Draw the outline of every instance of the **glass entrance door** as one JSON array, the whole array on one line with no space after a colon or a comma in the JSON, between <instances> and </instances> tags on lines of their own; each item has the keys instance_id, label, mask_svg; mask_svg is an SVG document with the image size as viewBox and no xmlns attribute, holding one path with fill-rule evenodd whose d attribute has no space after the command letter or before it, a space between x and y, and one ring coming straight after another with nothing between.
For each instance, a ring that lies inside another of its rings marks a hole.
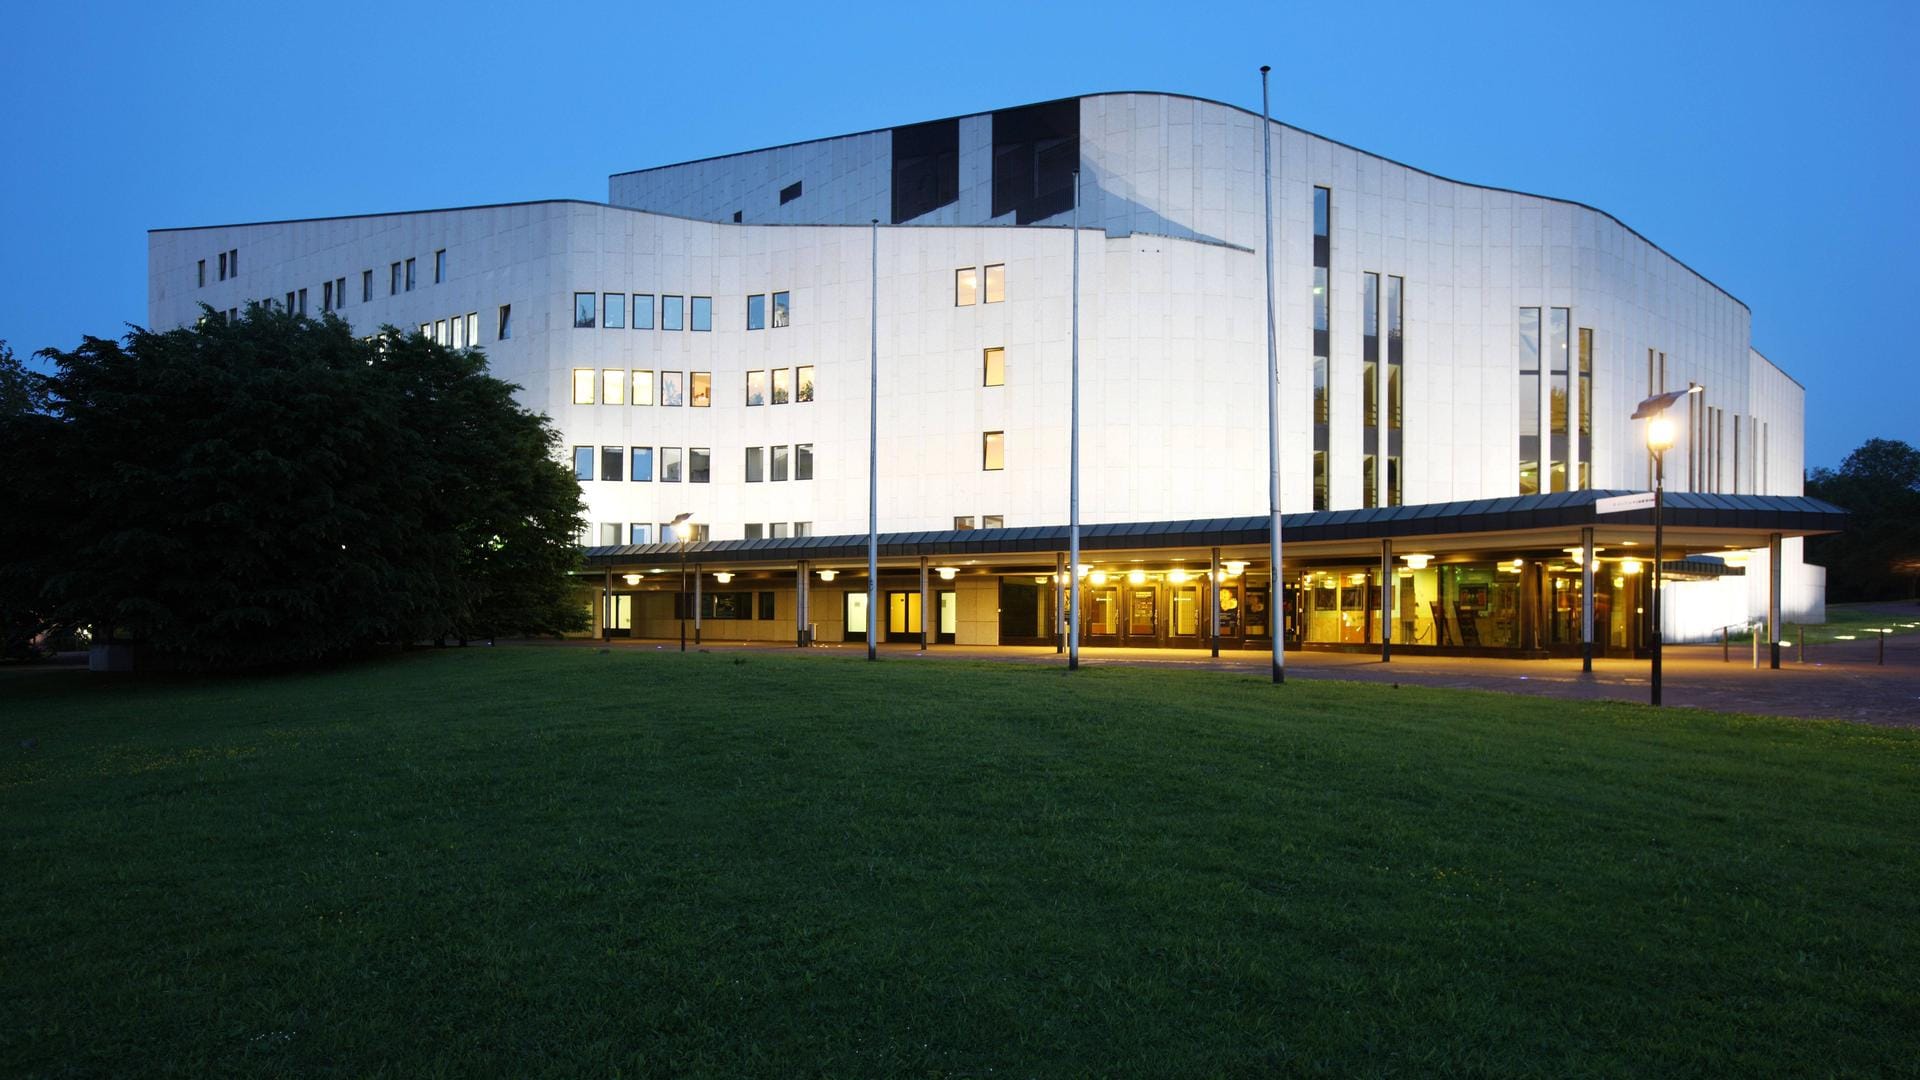
<instances>
[{"instance_id":1,"label":"glass entrance door","mask_svg":"<svg viewBox=\"0 0 1920 1080\"><path fill-rule=\"evenodd\" d=\"M1201 591L1197 585L1176 585L1170 587L1171 622L1170 636L1175 639L1187 639L1182 643L1191 645L1194 641L1210 631L1210 612L1202 613L1200 601Z\"/></svg>"},{"instance_id":2,"label":"glass entrance door","mask_svg":"<svg viewBox=\"0 0 1920 1080\"><path fill-rule=\"evenodd\" d=\"M888 593L887 641L918 641L921 632L922 616L920 592L916 591L893 591Z\"/></svg>"},{"instance_id":3,"label":"glass entrance door","mask_svg":"<svg viewBox=\"0 0 1920 1080\"><path fill-rule=\"evenodd\" d=\"M1137 587L1127 589L1127 613L1126 632L1127 644L1152 645L1156 641L1157 590L1151 586Z\"/></svg>"},{"instance_id":4,"label":"glass entrance door","mask_svg":"<svg viewBox=\"0 0 1920 1080\"><path fill-rule=\"evenodd\" d=\"M844 603L845 627L844 640L864 642L867 638L868 622L868 597L865 591L854 592L850 591L844 594Z\"/></svg>"},{"instance_id":5,"label":"glass entrance door","mask_svg":"<svg viewBox=\"0 0 1920 1080\"><path fill-rule=\"evenodd\" d=\"M937 621L937 642L945 644L955 644L957 632L957 598L954 590L941 590L936 593Z\"/></svg>"}]
</instances>

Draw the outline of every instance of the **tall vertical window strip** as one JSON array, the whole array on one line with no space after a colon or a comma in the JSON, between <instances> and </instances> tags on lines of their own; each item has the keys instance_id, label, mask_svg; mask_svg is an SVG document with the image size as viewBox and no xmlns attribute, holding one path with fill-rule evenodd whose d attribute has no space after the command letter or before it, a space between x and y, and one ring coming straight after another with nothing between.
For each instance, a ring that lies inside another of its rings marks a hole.
<instances>
[{"instance_id":1,"label":"tall vertical window strip","mask_svg":"<svg viewBox=\"0 0 1920 1080\"><path fill-rule=\"evenodd\" d=\"M1362 339L1361 396L1363 408L1362 506L1373 507L1378 505L1380 490L1377 462L1381 451L1380 424L1379 273L1367 272L1362 274Z\"/></svg>"},{"instance_id":2,"label":"tall vertical window strip","mask_svg":"<svg viewBox=\"0 0 1920 1080\"><path fill-rule=\"evenodd\" d=\"M679 331L683 330L684 302L683 296L673 295L663 295L661 299L660 329L664 331Z\"/></svg>"},{"instance_id":3,"label":"tall vertical window strip","mask_svg":"<svg viewBox=\"0 0 1920 1080\"><path fill-rule=\"evenodd\" d=\"M640 330L651 330L654 325L654 298L652 294L634 294L632 299L633 309L632 328Z\"/></svg>"},{"instance_id":4,"label":"tall vertical window strip","mask_svg":"<svg viewBox=\"0 0 1920 1080\"><path fill-rule=\"evenodd\" d=\"M573 369L573 404L595 404L596 376L595 370L590 368Z\"/></svg>"},{"instance_id":5,"label":"tall vertical window strip","mask_svg":"<svg viewBox=\"0 0 1920 1080\"><path fill-rule=\"evenodd\" d=\"M1518 492L1522 495L1538 494L1540 490L1540 389L1541 309L1537 307L1519 308L1519 354L1517 398L1518 428Z\"/></svg>"},{"instance_id":6,"label":"tall vertical window strip","mask_svg":"<svg viewBox=\"0 0 1920 1080\"><path fill-rule=\"evenodd\" d=\"M761 294L754 294L747 297L746 318L746 329L750 331L764 329L765 325L765 296Z\"/></svg>"},{"instance_id":7,"label":"tall vertical window strip","mask_svg":"<svg viewBox=\"0 0 1920 1080\"><path fill-rule=\"evenodd\" d=\"M1387 493L1386 506L1402 505L1403 500L1400 465L1402 452L1403 367L1404 361L1404 278L1390 275L1387 279L1387 352L1386 427Z\"/></svg>"},{"instance_id":8,"label":"tall vertical window strip","mask_svg":"<svg viewBox=\"0 0 1920 1080\"><path fill-rule=\"evenodd\" d=\"M772 293L772 327L777 328L782 328L790 325L791 310L790 294L785 291Z\"/></svg>"},{"instance_id":9,"label":"tall vertical window strip","mask_svg":"<svg viewBox=\"0 0 1920 1080\"><path fill-rule=\"evenodd\" d=\"M1003 302L1005 297L1005 264L992 264L984 267L984 302L989 304Z\"/></svg>"},{"instance_id":10,"label":"tall vertical window strip","mask_svg":"<svg viewBox=\"0 0 1920 1080\"><path fill-rule=\"evenodd\" d=\"M1551 492L1567 491L1568 472L1569 418L1570 308L1550 308L1549 398L1550 420L1550 478Z\"/></svg>"},{"instance_id":11,"label":"tall vertical window strip","mask_svg":"<svg viewBox=\"0 0 1920 1080\"><path fill-rule=\"evenodd\" d=\"M434 259L434 284L445 282L446 266L446 249L440 249L435 252Z\"/></svg>"},{"instance_id":12,"label":"tall vertical window strip","mask_svg":"<svg viewBox=\"0 0 1920 1080\"><path fill-rule=\"evenodd\" d=\"M1315 187L1313 191L1314 260L1313 309L1313 510L1325 510L1330 508L1329 420L1330 416L1330 247L1331 195L1329 187Z\"/></svg>"},{"instance_id":13,"label":"tall vertical window strip","mask_svg":"<svg viewBox=\"0 0 1920 1080\"><path fill-rule=\"evenodd\" d=\"M575 307L573 324L575 328L593 328L596 323L596 315L597 297L595 293L587 292L576 292L574 296Z\"/></svg>"},{"instance_id":14,"label":"tall vertical window strip","mask_svg":"<svg viewBox=\"0 0 1920 1080\"><path fill-rule=\"evenodd\" d=\"M373 294L373 271L365 268L362 272L361 282L362 286L362 302L370 302Z\"/></svg>"},{"instance_id":15,"label":"tall vertical window strip","mask_svg":"<svg viewBox=\"0 0 1920 1080\"><path fill-rule=\"evenodd\" d=\"M710 332L712 328L712 297L700 296L693 296L691 300L691 309L690 330L697 332Z\"/></svg>"},{"instance_id":16,"label":"tall vertical window strip","mask_svg":"<svg viewBox=\"0 0 1920 1080\"><path fill-rule=\"evenodd\" d=\"M1585 490L1591 488L1592 434L1592 394L1593 332L1591 328L1580 328L1578 332L1578 489Z\"/></svg>"},{"instance_id":17,"label":"tall vertical window strip","mask_svg":"<svg viewBox=\"0 0 1920 1080\"><path fill-rule=\"evenodd\" d=\"M606 293L603 297L602 326L606 328L624 328L627 308L625 293Z\"/></svg>"},{"instance_id":18,"label":"tall vertical window strip","mask_svg":"<svg viewBox=\"0 0 1920 1080\"><path fill-rule=\"evenodd\" d=\"M978 296L978 272L976 268L969 267L956 270L955 281L955 306L972 306L976 304Z\"/></svg>"}]
</instances>

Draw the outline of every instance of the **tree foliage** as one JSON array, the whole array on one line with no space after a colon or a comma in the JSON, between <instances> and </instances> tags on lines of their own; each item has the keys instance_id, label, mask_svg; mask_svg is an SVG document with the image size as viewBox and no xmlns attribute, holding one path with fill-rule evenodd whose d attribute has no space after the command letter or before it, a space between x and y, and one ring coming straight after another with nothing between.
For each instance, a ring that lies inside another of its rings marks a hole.
<instances>
[{"instance_id":1,"label":"tree foliage","mask_svg":"<svg viewBox=\"0 0 1920 1080\"><path fill-rule=\"evenodd\" d=\"M558 460L558 433L511 398L515 387L488 376L483 355L392 332L362 341L337 317L316 321L255 305L231 322L208 310L198 326L157 333L135 329L119 342L89 337L71 352L47 351L57 370L45 382L45 410L10 414L5 440L23 440L36 451L32 465L9 478L7 497L42 500L8 540L23 561L4 593L35 605L41 622L87 625L142 644L151 655L177 667L227 668L318 659L378 644L572 629L582 616L566 595L582 504L576 482Z\"/></svg>"},{"instance_id":2,"label":"tree foliage","mask_svg":"<svg viewBox=\"0 0 1920 1080\"><path fill-rule=\"evenodd\" d=\"M1829 600L1840 602L1920 597L1920 450L1900 440L1871 438L1847 456L1838 470L1817 468L1807 477L1806 494L1834 503L1849 511L1848 530L1834 536L1810 538L1807 545L1807 560L1827 567Z\"/></svg>"}]
</instances>

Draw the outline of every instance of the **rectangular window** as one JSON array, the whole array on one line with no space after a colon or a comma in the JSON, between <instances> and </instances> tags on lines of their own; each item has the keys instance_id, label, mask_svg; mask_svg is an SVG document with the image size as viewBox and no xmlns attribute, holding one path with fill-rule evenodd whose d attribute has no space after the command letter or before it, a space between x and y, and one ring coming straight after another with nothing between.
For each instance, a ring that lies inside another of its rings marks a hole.
<instances>
[{"instance_id":1,"label":"rectangular window","mask_svg":"<svg viewBox=\"0 0 1920 1080\"><path fill-rule=\"evenodd\" d=\"M710 407L711 403L711 373L695 371L691 373L691 407L701 408Z\"/></svg>"},{"instance_id":2,"label":"rectangular window","mask_svg":"<svg viewBox=\"0 0 1920 1080\"><path fill-rule=\"evenodd\" d=\"M1004 386L1005 380L1004 347L991 347L983 350L983 386Z\"/></svg>"},{"instance_id":3,"label":"rectangular window","mask_svg":"<svg viewBox=\"0 0 1920 1080\"><path fill-rule=\"evenodd\" d=\"M793 523L793 536L797 538L803 538L813 536L812 523L807 521L797 521Z\"/></svg>"},{"instance_id":4,"label":"rectangular window","mask_svg":"<svg viewBox=\"0 0 1920 1080\"><path fill-rule=\"evenodd\" d=\"M647 545L651 543L651 525L644 523L632 523L629 528L629 543L633 545Z\"/></svg>"},{"instance_id":5,"label":"rectangular window","mask_svg":"<svg viewBox=\"0 0 1920 1080\"><path fill-rule=\"evenodd\" d=\"M996 529L1005 527L1004 519L1004 515L982 515L981 522L981 528L986 529Z\"/></svg>"},{"instance_id":6,"label":"rectangular window","mask_svg":"<svg viewBox=\"0 0 1920 1080\"><path fill-rule=\"evenodd\" d=\"M343 307L347 305L346 294L346 280L344 276L335 280L335 300L336 308Z\"/></svg>"},{"instance_id":7,"label":"rectangular window","mask_svg":"<svg viewBox=\"0 0 1920 1080\"><path fill-rule=\"evenodd\" d=\"M712 301L710 297L700 296L693 296L691 300L691 330L695 332L710 332L712 328Z\"/></svg>"},{"instance_id":8,"label":"rectangular window","mask_svg":"<svg viewBox=\"0 0 1920 1080\"><path fill-rule=\"evenodd\" d=\"M746 329L750 331L764 329L765 325L765 297L762 293L748 296L747 302Z\"/></svg>"},{"instance_id":9,"label":"rectangular window","mask_svg":"<svg viewBox=\"0 0 1920 1080\"><path fill-rule=\"evenodd\" d=\"M1330 237L1330 188L1315 186L1314 191L1313 216L1313 237L1324 239Z\"/></svg>"},{"instance_id":10,"label":"rectangular window","mask_svg":"<svg viewBox=\"0 0 1920 1080\"><path fill-rule=\"evenodd\" d=\"M1004 469L1004 431L991 431L983 433L983 471L996 471Z\"/></svg>"},{"instance_id":11,"label":"rectangular window","mask_svg":"<svg viewBox=\"0 0 1920 1080\"><path fill-rule=\"evenodd\" d=\"M577 446L573 448L574 470L577 481L592 481L594 476L594 448L590 446Z\"/></svg>"},{"instance_id":12,"label":"rectangular window","mask_svg":"<svg viewBox=\"0 0 1920 1080\"><path fill-rule=\"evenodd\" d=\"M302 317L308 314L308 291L305 287L298 290L298 312Z\"/></svg>"},{"instance_id":13,"label":"rectangular window","mask_svg":"<svg viewBox=\"0 0 1920 1080\"><path fill-rule=\"evenodd\" d=\"M435 252L434 259L434 283L439 284L445 282L446 266L446 249L440 249Z\"/></svg>"},{"instance_id":14,"label":"rectangular window","mask_svg":"<svg viewBox=\"0 0 1920 1080\"><path fill-rule=\"evenodd\" d=\"M984 302L989 304L1003 302L1005 297L1005 264L991 264L984 267L985 283L985 291Z\"/></svg>"},{"instance_id":15,"label":"rectangular window","mask_svg":"<svg viewBox=\"0 0 1920 1080\"><path fill-rule=\"evenodd\" d=\"M1537 494L1540 490L1540 411L1541 309L1537 307L1519 308L1519 373L1517 393L1517 406L1519 430L1518 463L1518 490L1521 495Z\"/></svg>"},{"instance_id":16,"label":"rectangular window","mask_svg":"<svg viewBox=\"0 0 1920 1080\"><path fill-rule=\"evenodd\" d=\"M956 516L953 520L953 528L957 531L970 531L974 529L974 520L972 516Z\"/></svg>"},{"instance_id":17,"label":"rectangular window","mask_svg":"<svg viewBox=\"0 0 1920 1080\"><path fill-rule=\"evenodd\" d=\"M207 277L205 258L198 260L198 287L204 287ZM224 252L220 257L222 263L224 263Z\"/></svg>"},{"instance_id":18,"label":"rectangular window","mask_svg":"<svg viewBox=\"0 0 1920 1080\"><path fill-rule=\"evenodd\" d=\"M419 332L422 337L432 341L433 335L433 323L428 323L422 323L419 328Z\"/></svg>"},{"instance_id":19,"label":"rectangular window","mask_svg":"<svg viewBox=\"0 0 1920 1080\"><path fill-rule=\"evenodd\" d=\"M1549 480L1551 492L1567 491L1569 438L1568 421L1569 372L1571 324L1569 308L1550 308L1549 395Z\"/></svg>"},{"instance_id":20,"label":"rectangular window","mask_svg":"<svg viewBox=\"0 0 1920 1080\"><path fill-rule=\"evenodd\" d=\"M1592 392L1593 332L1591 328L1581 328L1578 333L1578 416L1579 470L1578 487L1583 490L1590 488L1592 452ZM1737 441L1738 430L1736 425L1735 433Z\"/></svg>"},{"instance_id":21,"label":"rectangular window","mask_svg":"<svg viewBox=\"0 0 1920 1080\"><path fill-rule=\"evenodd\" d=\"M401 291L402 273L402 263L395 262L390 265L390 295L396 295Z\"/></svg>"},{"instance_id":22,"label":"rectangular window","mask_svg":"<svg viewBox=\"0 0 1920 1080\"><path fill-rule=\"evenodd\" d=\"M756 540L763 539L763 530L764 526L759 523L749 523L744 526L743 533L743 538L747 540Z\"/></svg>"},{"instance_id":23,"label":"rectangular window","mask_svg":"<svg viewBox=\"0 0 1920 1080\"><path fill-rule=\"evenodd\" d=\"M456 349L462 349L466 347L465 323L463 319L457 316L451 320L451 346Z\"/></svg>"},{"instance_id":24,"label":"rectangular window","mask_svg":"<svg viewBox=\"0 0 1920 1080\"><path fill-rule=\"evenodd\" d=\"M603 328L624 328L627 308L626 293L607 293L603 295L602 324Z\"/></svg>"},{"instance_id":25,"label":"rectangular window","mask_svg":"<svg viewBox=\"0 0 1920 1080\"><path fill-rule=\"evenodd\" d=\"M660 482L677 483L682 481L682 449L677 447L660 447L659 454Z\"/></svg>"},{"instance_id":26,"label":"rectangular window","mask_svg":"<svg viewBox=\"0 0 1920 1080\"><path fill-rule=\"evenodd\" d=\"M238 273L238 253L237 249L230 249L228 253L228 268L230 277L237 277Z\"/></svg>"},{"instance_id":27,"label":"rectangular window","mask_svg":"<svg viewBox=\"0 0 1920 1080\"><path fill-rule=\"evenodd\" d=\"M772 370L772 403L776 405L789 403L791 396L791 370L786 367Z\"/></svg>"},{"instance_id":28,"label":"rectangular window","mask_svg":"<svg viewBox=\"0 0 1920 1080\"><path fill-rule=\"evenodd\" d=\"M575 328L593 328L596 324L597 295L591 292L575 292L574 297L575 306L573 324Z\"/></svg>"},{"instance_id":29,"label":"rectangular window","mask_svg":"<svg viewBox=\"0 0 1920 1080\"><path fill-rule=\"evenodd\" d=\"M405 260L404 275L404 281L405 291L413 291L415 284L415 258L408 258Z\"/></svg>"},{"instance_id":30,"label":"rectangular window","mask_svg":"<svg viewBox=\"0 0 1920 1080\"><path fill-rule=\"evenodd\" d=\"M599 547L618 546L621 529L619 523L601 523L599 527Z\"/></svg>"},{"instance_id":31,"label":"rectangular window","mask_svg":"<svg viewBox=\"0 0 1920 1080\"><path fill-rule=\"evenodd\" d=\"M781 190L779 194L780 205L784 205L800 197L803 189L803 181L796 181Z\"/></svg>"},{"instance_id":32,"label":"rectangular window","mask_svg":"<svg viewBox=\"0 0 1920 1080\"><path fill-rule=\"evenodd\" d=\"M663 295L661 299L660 329L664 331L679 331L683 329L684 306L683 297L675 295Z\"/></svg>"},{"instance_id":33,"label":"rectangular window","mask_svg":"<svg viewBox=\"0 0 1920 1080\"><path fill-rule=\"evenodd\" d=\"M602 373L601 394L601 403L609 405L625 405L625 392L627 380L627 373L625 369L604 369Z\"/></svg>"},{"instance_id":34,"label":"rectangular window","mask_svg":"<svg viewBox=\"0 0 1920 1080\"><path fill-rule=\"evenodd\" d=\"M973 267L956 269L955 280L955 306L972 306L976 304L978 296L978 269Z\"/></svg>"},{"instance_id":35,"label":"rectangular window","mask_svg":"<svg viewBox=\"0 0 1920 1080\"><path fill-rule=\"evenodd\" d=\"M776 616L775 599L776 594L771 591L763 591L758 593L758 605L757 618L763 621L773 620ZM784 536L785 532L784 523L773 523L774 527L779 530L775 535Z\"/></svg>"},{"instance_id":36,"label":"rectangular window","mask_svg":"<svg viewBox=\"0 0 1920 1080\"><path fill-rule=\"evenodd\" d=\"M617 482L623 480L623 468L626 458L626 449L620 446L609 446L601 448L601 480Z\"/></svg>"},{"instance_id":37,"label":"rectangular window","mask_svg":"<svg viewBox=\"0 0 1920 1080\"><path fill-rule=\"evenodd\" d=\"M775 482L785 482L789 477L790 449L785 445L777 445L770 448L770 479Z\"/></svg>"},{"instance_id":38,"label":"rectangular window","mask_svg":"<svg viewBox=\"0 0 1920 1080\"><path fill-rule=\"evenodd\" d=\"M447 321L443 319L435 322L434 338L435 342L444 346L449 342Z\"/></svg>"},{"instance_id":39,"label":"rectangular window","mask_svg":"<svg viewBox=\"0 0 1920 1080\"><path fill-rule=\"evenodd\" d=\"M1390 275L1387 280L1388 395L1387 406L1387 426L1393 432L1402 427L1402 392L1401 371L1404 360L1404 278Z\"/></svg>"},{"instance_id":40,"label":"rectangular window","mask_svg":"<svg viewBox=\"0 0 1920 1080\"><path fill-rule=\"evenodd\" d=\"M632 403L636 406L653 406L654 400L653 371L646 369L635 369L632 373Z\"/></svg>"},{"instance_id":41,"label":"rectangular window","mask_svg":"<svg viewBox=\"0 0 1920 1080\"><path fill-rule=\"evenodd\" d=\"M710 482L710 450L706 448L688 448L688 464L689 482L702 484Z\"/></svg>"},{"instance_id":42,"label":"rectangular window","mask_svg":"<svg viewBox=\"0 0 1920 1080\"><path fill-rule=\"evenodd\" d=\"M651 447L634 446L630 448L630 463L629 478L631 482L651 482L653 478L653 451Z\"/></svg>"},{"instance_id":43,"label":"rectangular window","mask_svg":"<svg viewBox=\"0 0 1920 1080\"><path fill-rule=\"evenodd\" d=\"M323 283L323 312L331 312L334 304L333 282L329 281Z\"/></svg>"},{"instance_id":44,"label":"rectangular window","mask_svg":"<svg viewBox=\"0 0 1920 1080\"><path fill-rule=\"evenodd\" d=\"M596 374L594 369L585 368L581 369L573 369L573 404L595 404L595 384Z\"/></svg>"},{"instance_id":45,"label":"rectangular window","mask_svg":"<svg viewBox=\"0 0 1920 1080\"><path fill-rule=\"evenodd\" d=\"M787 522L773 522L769 524L769 536L772 538L787 538L789 535L789 526Z\"/></svg>"},{"instance_id":46,"label":"rectangular window","mask_svg":"<svg viewBox=\"0 0 1920 1080\"><path fill-rule=\"evenodd\" d=\"M810 402L814 400L814 367L810 365L803 365L796 368L796 402Z\"/></svg>"},{"instance_id":47,"label":"rectangular window","mask_svg":"<svg viewBox=\"0 0 1920 1080\"><path fill-rule=\"evenodd\" d=\"M632 300L632 328L639 330L651 330L654 326L654 298L652 294L634 294Z\"/></svg>"},{"instance_id":48,"label":"rectangular window","mask_svg":"<svg viewBox=\"0 0 1920 1080\"><path fill-rule=\"evenodd\" d=\"M756 483L763 482L765 478L765 452L763 447L747 447L745 451L745 483Z\"/></svg>"},{"instance_id":49,"label":"rectangular window","mask_svg":"<svg viewBox=\"0 0 1920 1080\"><path fill-rule=\"evenodd\" d=\"M501 305L498 310L496 340L507 340L511 338L512 327L511 318L511 305Z\"/></svg>"},{"instance_id":50,"label":"rectangular window","mask_svg":"<svg viewBox=\"0 0 1920 1080\"><path fill-rule=\"evenodd\" d=\"M772 296L772 320L771 325L775 328L782 328L790 325L790 294L786 292L774 292Z\"/></svg>"},{"instance_id":51,"label":"rectangular window","mask_svg":"<svg viewBox=\"0 0 1920 1080\"><path fill-rule=\"evenodd\" d=\"M684 405L684 377L681 371L661 371L660 376L660 405L670 407L679 407Z\"/></svg>"},{"instance_id":52,"label":"rectangular window","mask_svg":"<svg viewBox=\"0 0 1920 1080\"><path fill-rule=\"evenodd\" d=\"M794 449L794 477L795 481L811 480L813 476L813 444L795 444ZM795 535L806 535L797 531Z\"/></svg>"},{"instance_id":53,"label":"rectangular window","mask_svg":"<svg viewBox=\"0 0 1920 1080\"><path fill-rule=\"evenodd\" d=\"M370 268L362 271L361 285L362 299L363 303L371 301L373 289L373 272Z\"/></svg>"},{"instance_id":54,"label":"rectangular window","mask_svg":"<svg viewBox=\"0 0 1920 1080\"><path fill-rule=\"evenodd\" d=\"M221 252L218 256L218 280L223 281L228 278L228 257L226 252Z\"/></svg>"},{"instance_id":55,"label":"rectangular window","mask_svg":"<svg viewBox=\"0 0 1920 1080\"><path fill-rule=\"evenodd\" d=\"M746 386L745 405L750 406L757 406L766 404L767 387L767 372L763 370L751 370L746 373Z\"/></svg>"}]
</instances>

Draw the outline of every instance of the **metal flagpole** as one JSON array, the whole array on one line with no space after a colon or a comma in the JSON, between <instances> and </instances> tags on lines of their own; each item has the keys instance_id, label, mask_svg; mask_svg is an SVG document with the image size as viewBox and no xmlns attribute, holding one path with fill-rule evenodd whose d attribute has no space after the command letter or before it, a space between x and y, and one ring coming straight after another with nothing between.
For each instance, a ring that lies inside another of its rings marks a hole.
<instances>
[{"instance_id":1,"label":"metal flagpole","mask_svg":"<svg viewBox=\"0 0 1920 1080\"><path fill-rule=\"evenodd\" d=\"M879 595L877 569L877 297L878 286L877 265L877 219L871 219L871 303L870 326L871 341L870 370L869 534L868 539L868 592L866 641L869 661L877 659L877 624L879 617Z\"/></svg>"},{"instance_id":2,"label":"metal flagpole","mask_svg":"<svg viewBox=\"0 0 1920 1080\"><path fill-rule=\"evenodd\" d=\"M1274 306L1271 141L1268 95L1269 65L1261 66L1265 239L1264 253L1266 286L1268 439L1270 480L1270 594L1268 608L1269 635L1272 649L1271 673L1274 684L1284 683L1284 595L1282 565L1282 531L1277 382L1278 370Z\"/></svg>"},{"instance_id":3,"label":"metal flagpole","mask_svg":"<svg viewBox=\"0 0 1920 1080\"><path fill-rule=\"evenodd\" d=\"M1080 615L1079 576L1080 554L1079 507L1079 261L1079 234L1080 172L1076 170L1073 177L1072 249L1070 351L1071 406L1070 411L1070 490L1068 580L1069 593L1067 630L1069 670L1077 670L1079 662Z\"/></svg>"}]
</instances>

